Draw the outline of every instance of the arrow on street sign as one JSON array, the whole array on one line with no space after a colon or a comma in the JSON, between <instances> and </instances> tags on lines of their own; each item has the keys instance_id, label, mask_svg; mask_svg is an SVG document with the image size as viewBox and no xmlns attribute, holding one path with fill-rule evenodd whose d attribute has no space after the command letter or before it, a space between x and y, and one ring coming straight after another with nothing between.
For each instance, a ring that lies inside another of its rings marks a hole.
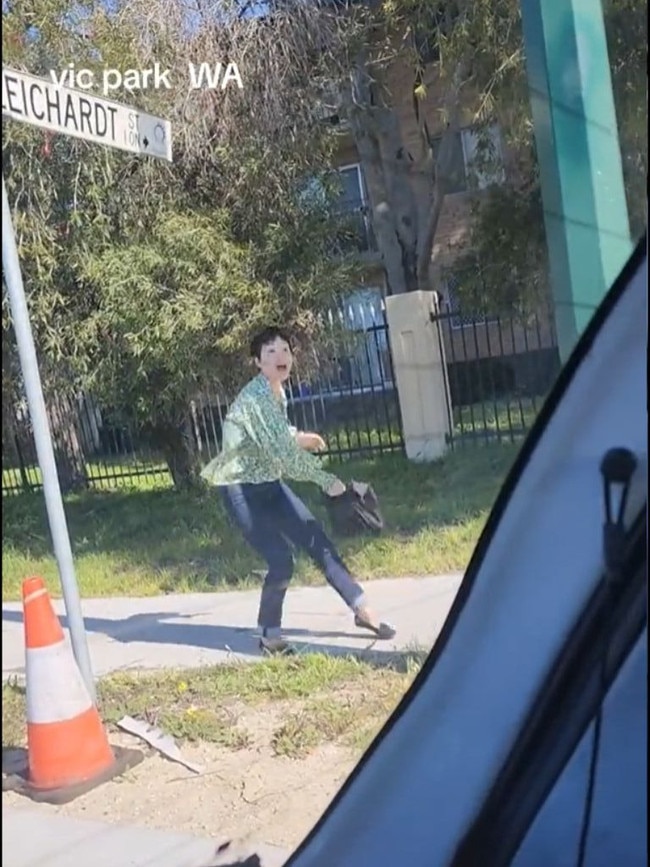
<instances>
[{"instance_id":1,"label":"arrow on street sign","mask_svg":"<svg viewBox=\"0 0 650 867\"><path fill-rule=\"evenodd\" d=\"M116 102L99 97L89 92L70 88L29 74L2 67L2 115L38 127L133 153L172 161L171 122Z\"/></svg>"}]
</instances>

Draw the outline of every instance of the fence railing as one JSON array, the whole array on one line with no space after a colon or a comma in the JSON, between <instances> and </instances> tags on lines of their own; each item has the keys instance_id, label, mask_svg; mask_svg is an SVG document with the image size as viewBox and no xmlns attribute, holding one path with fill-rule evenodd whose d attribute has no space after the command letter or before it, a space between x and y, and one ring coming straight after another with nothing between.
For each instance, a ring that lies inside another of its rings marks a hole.
<instances>
[{"instance_id":1,"label":"fence railing","mask_svg":"<svg viewBox=\"0 0 650 867\"><path fill-rule=\"evenodd\" d=\"M528 432L546 395L555 381L560 368L553 310L542 309L525 317L469 314L456 306L446 305L434 318L445 351L448 382L447 406L449 415L450 439L451 445L471 441L513 441Z\"/></svg>"},{"instance_id":2,"label":"fence railing","mask_svg":"<svg viewBox=\"0 0 650 867\"><path fill-rule=\"evenodd\" d=\"M403 451L404 444L385 314L381 299L369 297L330 310L318 350L300 358L288 387L290 420L298 429L319 431L327 441L327 457L341 460L354 456L381 455ZM522 320L518 317L467 315L455 307L443 309L433 318L444 346L448 385L447 404L451 446L469 442L513 441L527 433L560 368L552 311L541 311ZM60 476L69 490L75 487L169 486L170 476L164 459L132 426L124 425L110 407L101 407L88 394L65 400L59 395L47 401ZM24 401L3 410L2 495L42 487L29 418ZM202 463L219 453L223 423L232 396L213 388L195 397L187 409L192 441Z\"/></svg>"},{"instance_id":3,"label":"fence railing","mask_svg":"<svg viewBox=\"0 0 650 867\"><path fill-rule=\"evenodd\" d=\"M318 430L328 442L324 456L340 460L353 456L379 455L403 450L401 423L382 299L351 302L330 311L318 349L299 359L287 388L290 420L299 429ZM132 425L124 424L110 407L101 407L89 394L74 397L50 396L47 402L59 473L65 489L117 487L129 485L149 486L168 485L171 481L165 460ZM31 424L24 400L6 408L3 421L2 495L42 488ZM222 425L232 397L212 388L195 397L187 407L192 443L201 461L206 462L220 451Z\"/></svg>"}]
</instances>

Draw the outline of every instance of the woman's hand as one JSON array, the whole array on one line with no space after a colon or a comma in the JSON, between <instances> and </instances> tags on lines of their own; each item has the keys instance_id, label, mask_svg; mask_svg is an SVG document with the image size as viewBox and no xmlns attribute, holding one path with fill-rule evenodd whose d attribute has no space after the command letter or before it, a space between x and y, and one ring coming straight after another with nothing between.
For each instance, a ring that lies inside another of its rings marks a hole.
<instances>
[{"instance_id":1,"label":"woman's hand","mask_svg":"<svg viewBox=\"0 0 650 867\"><path fill-rule=\"evenodd\" d=\"M342 495L346 490L346 486L341 480L337 479L326 491L327 495L331 497L336 497Z\"/></svg>"},{"instance_id":2,"label":"woman's hand","mask_svg":"<svg viewBox=\"0 0 650 867\"><path fill-rule=\"evenodd\" d=\"M298 432L295 436L297 444L304 450L312 452L322 451L326 449L326 444L322 437L316 433L302 432Z\"/></svg>"}]
</instances>

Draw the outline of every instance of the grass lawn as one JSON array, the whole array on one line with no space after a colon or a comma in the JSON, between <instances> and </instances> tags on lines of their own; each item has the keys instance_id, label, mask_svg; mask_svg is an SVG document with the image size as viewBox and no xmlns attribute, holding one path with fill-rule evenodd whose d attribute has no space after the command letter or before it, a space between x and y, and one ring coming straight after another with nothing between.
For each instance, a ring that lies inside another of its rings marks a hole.
<instances>
[{"instance_id":1,"label":"grass lawn","mask_svg":"<svg viewBox=\"0 0 650 867\"><path fill-rule=\"evenodd\" d=\"M456 436L469 435L479 438L492 439L496 436L500 437L503 441L507 441L512 430L520 432L530 430L537 416L542 399L521 398L523 399L501 400L454 408L454 432Z\"/></svg>"},{"instance_id":2,"label":"grass lawn","mask_svg":"<svg viewBox=\"0 0 650 867\"><path fill-rule=\"evenodd\" d=\"M391 665L377 666L351 658L313 654L295 657L273 658L252 664L230 664L195 670L113 675L100 680L98 704L102 717L109 728L125 715L145 720L182 742L206 742L231 750L250 747L252 734L243 722L245 710L250 710L249 718L274 710L277 721L268 733L268 745L275 756L301 758L322 744L336 742L362 750L369 743L410 684L422 661L422 654L409 654L397 654ZM2 748L23 747L25 742L25 696L23 686L8 682L2 689Z\"/></svg>"},{"instance_id":3,"label":"grass lawn","mask_svg":"<svg viewBox=\"0 0 650 867\"><path fill-rule=\"evenodd\" d=\"M66 509L81 594L86 597L121 595L144 596L165 593L241 588L258 584L263 566L227 522L218 496L212 491L184 495L169 489L134 488L90 492L66 497ZM387 455L364 461L350 460L332 467L344 478L371 482L380 497L388 528L381 537L342 541L340 548L350 567L360 579L441 573L465 568L502 481L520 446L494 444L459 448L435 464L415 465L400 455ZM43 577L54 596L60 592L41 493L3 497L3 600L19 599L22 579L35 573ZM321 578L311 563L299 558L294 583L318 583ZM318 514L323 515L319 496L313 487L296 486Z\"/></svg>"}]
</instances>

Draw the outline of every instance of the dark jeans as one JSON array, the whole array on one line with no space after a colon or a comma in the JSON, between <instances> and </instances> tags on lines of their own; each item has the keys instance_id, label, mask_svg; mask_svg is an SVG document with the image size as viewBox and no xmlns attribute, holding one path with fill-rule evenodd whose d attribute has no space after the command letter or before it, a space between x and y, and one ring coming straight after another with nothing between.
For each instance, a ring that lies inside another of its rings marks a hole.
<instances>
[{"instance_id":1,"label":"dark jeans","mask_svg":"<svg viewBox=\"0 0 650 867\"><path fill-rule=\"evenodd\" d=\"M328 582L353 611L365 605L362 587L355 582L323 528L300 499L283 482L276 482L234 485L220 488L226 510L253 549L265 560L268 568L262 591L258 619L258 624L267 636L278 635L281 627L283 604L294 567L291 545L305 552L323 572Z\"/></svg>"}]
</instances>

